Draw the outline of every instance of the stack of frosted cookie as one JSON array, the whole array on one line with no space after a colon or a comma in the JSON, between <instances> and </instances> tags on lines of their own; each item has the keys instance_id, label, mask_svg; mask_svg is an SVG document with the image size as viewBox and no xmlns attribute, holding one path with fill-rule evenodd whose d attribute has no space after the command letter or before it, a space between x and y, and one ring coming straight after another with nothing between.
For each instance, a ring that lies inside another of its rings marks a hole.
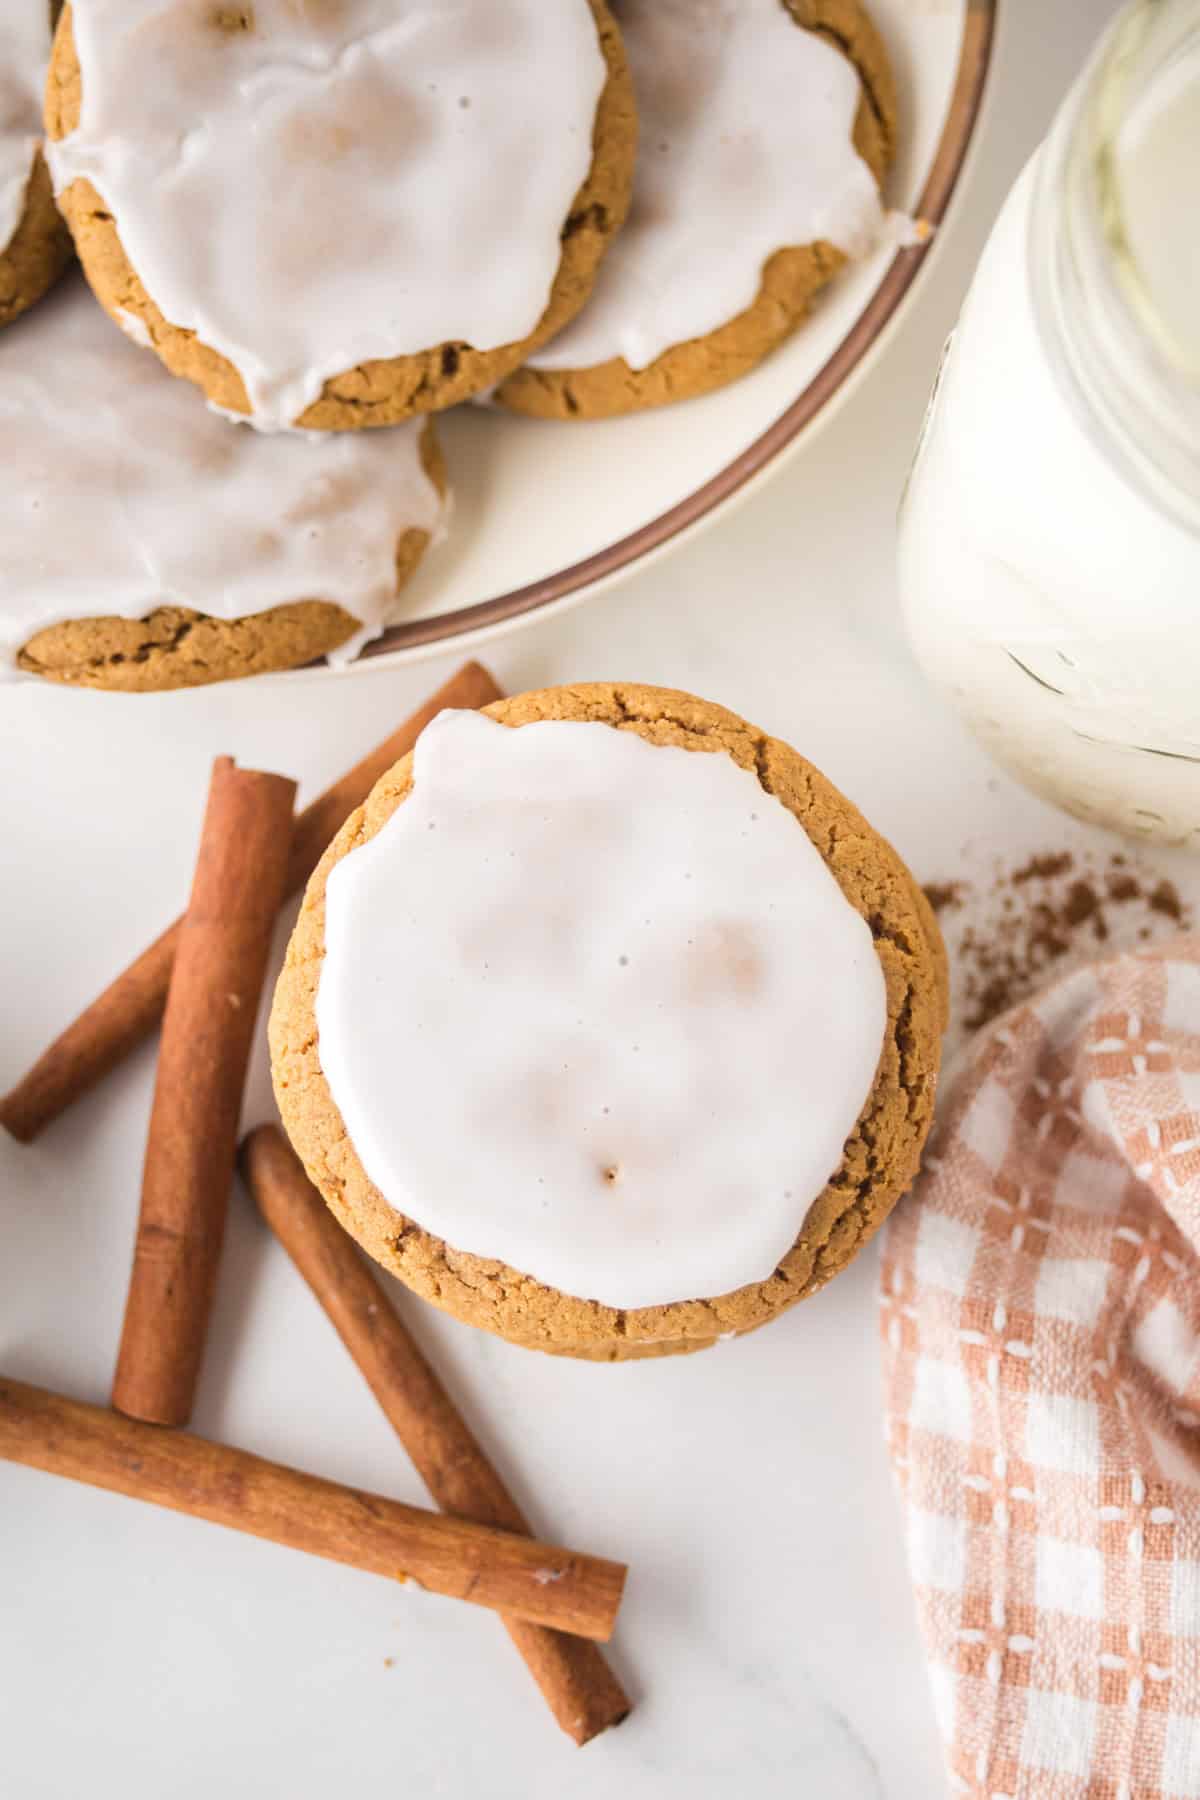
<instances>
[{"instance_id":1,"label":"stack of frosted cookie","mask_svg":"<svg viewBox=\"0 0 1200 1800\"><path fill-rule=\"evenodd\" d=\"M243 6L152 0L78 0L58 17L46 92L46 160L89 285L71 284L0 342L0 417L10 438L28 446L0 503L8 559L0 619L4 666L78 685L148 691L293 666L321 655L350 656L394 616L397 593L440 528L446 474L427 414L502 378L578 309L628 201L634 150L632 104L618 35L600 0L512 0L439 10L363 0L317 11L274 0ZM48 0L14 0L42 29L28 34L29 82L40 87L49 40Z\"/></svg>"},{"instance_id":2,"label":"stack of frosted cookie","mask_svg":"<svg viewBox=\"0 0 1200 1800\"><path fill-rule=\"evenodd\" d=\"M12 105L12 168L0 167L0 228L12 227L0 268L0 319L30 304L63 266L65 218L85 274L0 339L0 422L32 451L0 500L10 564L0 599L0 670L131 691L181 686L353 654L394 619L398 592L441 527L446 480L431 415L484 394L511 411L582 420L687 397L744 374L795 328L830 275L877 236L896 113L886 54L857 0L710 0L474 0L450 9L380 0L311 7L285 0L76 0L62 9L50 49L48 0L10 0L21 101ZM43 157L31 104L49 51Z\"/></svg>"},{"instance_id":3,"label":"stack of frosted cookie","mask_svg":"<svg viewBox=\"0 0 1200 1800\"><path fill-rule=\"evenodd\" d=\"M345 1229L416 1292L464 1320L528 1347L605 1362L699 1349L760 1327L824 1285L857 1253L913 1179L932 1116L948 993L945 953L929 904L895 852L812 764L728 711L689 695L644 685L559 688L437 717L340 830L311 879L276 993L270 1029L275 1088L284 1124L310 1176Z\"/></svg>"}]
</instances>

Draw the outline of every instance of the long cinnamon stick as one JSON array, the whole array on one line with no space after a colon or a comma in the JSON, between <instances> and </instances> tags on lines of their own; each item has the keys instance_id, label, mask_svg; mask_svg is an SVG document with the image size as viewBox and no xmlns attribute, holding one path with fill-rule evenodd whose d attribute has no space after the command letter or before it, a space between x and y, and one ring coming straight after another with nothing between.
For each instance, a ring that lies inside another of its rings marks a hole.
<instances>
[{"instance_id":1,"label":"long cinnamon stick","mask_svg":"<svg viewBox=\"0 0 1200 1800\"><path fill-rule=\"evenodd\" d=\"M530 1527L380 1285L310 1183L296 1155L276 1126L263 1126L243 1141L239 1165L261 1212L330 1318L438 1505L449 1514L525 1534ZM631 1704L595 1644L508 1614L502 1620L561 1727L580 1745L627 1717Z\"/></svg>"},{"instance_id":2,"label":"long cinnamon stick","mask_svg":"<svg viewBox=\"0 0 1200 1800\"><path fill-rule=\"evenodd\" d=\"M155 1028L161 1018L183 923L179 918L116 978L48 1048L0 1103L0 1124L17 1140L27 1144L130 1054ZM304 885L327 845L350 813L361 804L379 777L414 744L424 727L444 708L477 709L501 697L501 691L487 670L471 661L458 670L429 701L372 752L296 817L285 893L294 894Z\"/></svg>"},{"instance_id":3,"label":"long cinnamon stick","mask_svg":"<svg viewBox=\"0 0 1200 1800\"><path fill-rule=\"evenodd\" d=\"M463 1520L430 1512L338 1484L184 1432L161 1429L0 1376L0 1458L149 1502L393 1579L411 1579L430 1591L512 1613L589 1638L606 1639L611 1633L625 1578L623 1566Z\"/></svg>"},{"instance_id":4,"label":"long cinnamon stick","mask_svg":"<svg viewBox=\"0 0 1200 1800\"><path fill-rule=\"evenodd\" d=\"M234 1164L243 1087L274 925L286 881L296 783L282 776L240 769L224 756L214 766L189 906L181 930L166 1007L144 1165L140 1216L112 1397L115 1408L139 1420L168 1425L183 1425L190 1416L214 1291Z\"/></svg>"}]
</instances>

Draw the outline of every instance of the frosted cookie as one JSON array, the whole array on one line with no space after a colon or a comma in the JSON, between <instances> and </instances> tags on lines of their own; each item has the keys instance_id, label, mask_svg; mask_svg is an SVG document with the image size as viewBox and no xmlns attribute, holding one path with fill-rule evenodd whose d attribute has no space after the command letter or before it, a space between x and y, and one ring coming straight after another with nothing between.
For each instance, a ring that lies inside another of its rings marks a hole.
<instances>
[{"instance_id":1,"label":"frosted cookie","mask_svg":"<svg viewBox=\"0 0 1200 1800\"><path fill-rule=\"evenodd\" d=\"M0 437L22 451L8 459L0 496L0 679L24 672L78 685L138 691L187 686L294 666L326 653L347 657L394 616L397 592L440 524L442 472L428 423L417 420L391 431L350 436L296 432L269 436L221 417L124 337L77 278L0 337Z\"/></svg>"},{"instance_id":2,"label":"frosted cookie","mask_svg":"<svg viewBox=\"0 0 1200 1800\"><path fill-rule=\"evenodd\" d=\"M883 223L879 187L891 160L896 116L894 83L882 41L857 0L612 0L632 69L640 126L639 152L631 214L582 313L501 386L497 400L515 410L545 417L595 418L623 413L707 392L747 373L802 322L819 291L846 261L872 247Z\"/></svg>"},{"instance_id":3,"label":"frosted cookie","mask_svg":"<svg viewBox=\"0 0 1200 1800\"><path fill-rule=\"evenodd\" d=\"M40 298L62 272L70 258L70 237L56 206L42 150L41 103L51 43L50 0L4 0L0 10L0 326L9 322Z\"/></svg>"},{"instance_id":4,"label":"frosted cookie","mask_svg":"<svg viewBox=\"0 0 1200 1800\"><path fill-rule=\"evenodd\" d=\"M441 8L422 0L246 0L75 0L59 20L47 96L48 153L58 196L89 279L105 307L140 318L161 359L215 402L268 428L348 429L397 421L454 404L499 381L579 309L628 206L636 137L632 92L618 34L603 0L465 0Z\"/></svg>"},{"instance_id":5,"label":"frosted cookie","mask_svg":"<svg viewBox=\"0 0 1200 1800\"><path fill-rule=\"evenodd\" d=\"M275 997L269 1032L276 1094L290 1138L335 1215L369 1252L416 1291L462 1319L533 1348L609 1360L693 1349L759 1326L830 1279L865 1242L912 1179L930 1122L947 994L944 955L932 913L895 853L809 763L724 709L667 689L594 685L539 692L436 720L339 832L309 884Z\"/></svg>"}]
</instances>

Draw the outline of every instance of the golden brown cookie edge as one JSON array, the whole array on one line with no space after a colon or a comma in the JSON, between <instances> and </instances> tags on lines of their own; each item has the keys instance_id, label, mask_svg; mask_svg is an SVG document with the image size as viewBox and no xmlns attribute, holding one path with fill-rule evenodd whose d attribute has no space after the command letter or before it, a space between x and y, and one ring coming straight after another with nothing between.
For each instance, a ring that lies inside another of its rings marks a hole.
<instances>
[{"instance_id":1,"label":"golden brown cookie edge","mask_svg":"<svg viewBox=\"0 0 1200 1800\"><path fill-rule=\"evenodd\" d=\"M524 366L506 379L495 394L496 403L527 416L587 421L647 410L714 391L747 375L800 326L825 288L846 262L845 254L827 241L805 246L780 248L767 260L759 292L751 306L710 334L672 347L645 368L635 371L621 358L578 370L540 370ZM859 0L780 0L799 25L827 39L855 65L863 88L853 133L855 146L882 187L894 155L898 104L892 67L879 31Z\"/></svg>"},{"instance_id":2,"label":"golden brown cookie edge","mask_svg":"<svg viewBox=\"0 0 1200 1800\"><path fill-rule=\"evenodd\" d=\"M53 286L72 261L73 248L68 228L55 203L51 179L41 148L35 152L25 196L23 212L14 233L0 253L0 328L18 318Z\"/></svg>"},{"instance_id":3,"label":"golden brown cookie edge","mask_svg":"<svg viewBox=\"0 0 1200 1800\"><path fill-rule=\"evenodd\" d=\"M141 693L172 691L301 667L336 650L361 629L361 622L343 608L327 601L301 600L235 619L219 619L187 608L159 606L140 619L104 615L62 622L36 632L17 653L17 666L23 673L65 685L112 692ZM431 534L414 526L399 535L395 556L397 594L422 562ZM419 449L423 467L444 499L447 489L446 461L431 419L422 426Z\"/></svg>"}]
</instances>

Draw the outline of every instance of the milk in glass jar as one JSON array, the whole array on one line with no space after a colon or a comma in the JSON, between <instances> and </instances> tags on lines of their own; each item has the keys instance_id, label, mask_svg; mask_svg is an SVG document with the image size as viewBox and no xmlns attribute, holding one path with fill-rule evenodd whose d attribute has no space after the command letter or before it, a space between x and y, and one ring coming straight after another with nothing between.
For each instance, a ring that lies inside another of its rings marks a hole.
<instances>
[{"instance_id":1,"label":"milk in glass jar","mask_svg":"<svg viewBox=\"0 0 1200 1800\"><path fill-rule=\"evenodd\" d=\"M1076 815L1138 836L1200 848L1200 0L1135 0L1117 19L1012 192L993 231L942 366L901 513L900 579L907 626L919 660L996 758L1030 786Z\"/></svg>"}]
</instances>

